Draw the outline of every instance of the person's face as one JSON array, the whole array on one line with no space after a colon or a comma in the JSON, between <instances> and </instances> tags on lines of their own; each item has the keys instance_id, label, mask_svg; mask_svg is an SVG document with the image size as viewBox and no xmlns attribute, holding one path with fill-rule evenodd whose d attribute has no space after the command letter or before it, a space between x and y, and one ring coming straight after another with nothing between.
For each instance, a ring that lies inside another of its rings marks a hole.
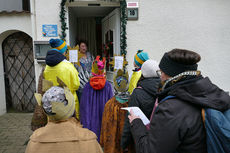
<instances>
[{"instance_id":1,"label":"person's face","mask_svg":"<svg viewBox=\"0 0 230 153\"><path fill-rule=\"evenodd\" d=\"M162 71L160 71L161 73L160 77L161 81L165 81L169 79L171 77L169 76Z\"/></svg>"},{"instance_id":2,"label":"person's face","mask_svg":"<svg viewBox=\"0 0 230 153\"><path fill-rule=\"evenodd\" d=\"M133 64L135 68L139 68L140 67L136 65L135 62Z\"/></svg>"},{"instance_id":3,"label":"person's face","mask_svg":"<svg viewBox=\"0 0 230 153\"><path fill-rule=\"evenodd\" d=\"M81 43L80 46L80 52L82 53L86 53L87 51L87 47L85 43Z\"/></svg>"}]
</instances>

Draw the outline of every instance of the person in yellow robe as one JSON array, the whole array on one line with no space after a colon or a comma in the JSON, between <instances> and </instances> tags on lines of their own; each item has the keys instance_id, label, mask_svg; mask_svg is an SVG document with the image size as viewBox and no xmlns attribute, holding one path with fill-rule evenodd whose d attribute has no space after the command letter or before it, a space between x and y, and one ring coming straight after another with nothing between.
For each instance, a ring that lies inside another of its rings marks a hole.
<instances>
[{"instance_id":1,"label":"person in yellow robe","mask_svg":"<svg viewBox=\"0 0 230 153\"><path fill-rule=\"evenodd\" d=\"M44 79L49 81L53 82L54 85L58 85L56 76L57 77L59 77L67 86L70 90L73 95L74 95L75 101L76 116L79 120L79 103L78 98L76 92L78 89L80 85L78 74L78 72L74 66L73 65L73 64L66 60L64 55L67 49L67 45L66 45L65 41L64 41L60 39L52 39L49 41L51 46L54 49L49 50L47 53L45 61L46 61L46 66L44 72Z\"/></svg>"},{"instance_id":2,"label":"person in yellow robe","mask_svg":"<svg viewBox=\"0 0 230 153\"><path fill-rule=\"evenodd\" d=\"M134 69L131 77L128 91L130 94L131 95L133 91L136 87L137 86L137 82L138 82L141 76L141 69L142 65L145 61L149 59L148 53L144 52L142 51L144 50L138 50L134 57L134 65L135 69Z\"/></svg>"}]
</instances>

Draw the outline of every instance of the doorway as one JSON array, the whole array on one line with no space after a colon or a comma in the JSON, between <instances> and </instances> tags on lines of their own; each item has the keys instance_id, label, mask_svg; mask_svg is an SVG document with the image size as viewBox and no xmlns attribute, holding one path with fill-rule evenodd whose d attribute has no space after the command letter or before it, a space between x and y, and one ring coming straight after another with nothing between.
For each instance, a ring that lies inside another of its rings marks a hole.
<instances>
[{"instance_id":1,"label":"doorway","mask_svg":"<svg viewBox=\"0 0 230 153\"><path fill-rule=\"evenodd\" d=\"M35 78L34 59L32 43L32 39L30 36L23 32L17 32L8 36L3 42L3 59L4 63L5 81L6 100L7 106L7 111L11 108L21 111L25 111L29 112L33 111L36 103L35 104L34 94L36 86L35 82Z\"/></svg>"},{"instance_id":2,"label":"doorway","mask_svg":"<svg viewBox=\"0 0 230 153\"><path fill-rule=\"evenodd\" d=\"M116 7L90 6L77 6L68 8L69 18L69 36L70 46L73 47L77 45L80 40L86 40L88 43L88 51L96 57L97 54L101 56L106 57L106 61L107 78L112 81L112 73L113 69L110 67L109 63L114 55L120 55L120 8Z\"/></svg>"}]
</instances>

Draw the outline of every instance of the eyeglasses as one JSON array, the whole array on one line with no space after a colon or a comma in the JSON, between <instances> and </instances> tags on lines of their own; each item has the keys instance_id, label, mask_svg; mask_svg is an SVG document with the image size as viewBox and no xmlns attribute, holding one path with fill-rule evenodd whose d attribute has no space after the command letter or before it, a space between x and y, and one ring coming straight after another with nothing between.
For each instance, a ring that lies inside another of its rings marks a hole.
<instances>
[{"instance_id":1,"label":"eyeglasses","mask_svg":"<svg viewBox=\"0 0 230 153\"><path fill-rule=\"evenodd\" d=\"M162 71L161 70L157 70L156 73L158 77L161 77L162 73Z\"/></svg>"}]
</instances>

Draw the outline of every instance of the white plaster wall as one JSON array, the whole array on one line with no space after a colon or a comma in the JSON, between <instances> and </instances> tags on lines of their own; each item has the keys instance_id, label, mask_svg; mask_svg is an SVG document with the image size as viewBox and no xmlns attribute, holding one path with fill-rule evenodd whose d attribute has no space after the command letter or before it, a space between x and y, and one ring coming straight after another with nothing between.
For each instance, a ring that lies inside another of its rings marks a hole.
<instances>
[{"instance_id":1,"label":"white plaster wall","mask_svg":"<svg viewBox=\"0 0 230 153\"><path fill-rule=\"evenodd\" d=\"M5 92L4 73L3 65L2 48L2 44L5 38L11 34L15 32L20 31L24 32L31 36L32 31L31 30L30 14L15 14L13 15L0 15L0 88L0 98L1 96L0 105L0 115L6 113L6 105Z\"/></svg>"},{"instance_id":2,"label":"white plaster wall","mask_svg":"<svg viewBox=\"0 0 230 153\"><path fill-rule=\"evenodd\" d=\"M149 53L150 57L159 61L165 52L175 48L183 48L193 50L197 52L201 55L202 59L199 64L199 68L202 72L204 76L209 76L213 82L226 91L230 91L230 73L229 69L230 61L230 20L230 0L224 0L221 1L217 0L179 0L175 1L169 0L136 0L139 3L139 19L136 21L128 21L127 28L127 35L128 51L127 58L129 62L128 68L130 73L133 66L133 57L136 52L136 50L141 49ZM127 0L131 2L136 1L134 0Z\"/></svg>"},{"instance_id":3,"label":"white plaster wall","mask_svg":"<svg viewBox=\"0 0 230 153\"><path fill-rule=\"evenodd\" d=\"M5 14L0 15L0 34L6 31L11 30L16 30L24 32L31 36L32 35L30 14L26 13L21 13L23 14L15 14L3 15Z\"/></svg>"},{"instance_id":4,"label":"white plaster wall","mask_svg":"<svg viewBox=\"0 0 230 153\"><path fill-rule=\"evenodd\" d=\"M46 1L48 0L31 0L31 9L33 16L32 15L33 27L33 40L36 41L48 41L52 38L59 38L59 36L57 37L43 37L42 32L42 25L47 24L54 24L58 25L58 35L61 34L61 25L59 16L60 10L60 4L61 0L49 0L49 2ZM36 62L38 61L35 58L35 70L36 82L36 86L37 88L39 76L41 72L42 68L42 65ZM67 36L68 34L68 32L66 29ZM66 37L68 40L68 36ZM68 45L68 41L67 39L67 43Z\"/></svg>"},{"instance_id":5,"label":"white plaster wall","mask_svg":"<svg viewBox=\"0 0 230 153\"><path fill-rule=\"evenodd\" d=\"M31 16L31 21L32 35L33 41L37 41L37 22L36 18L37 14L36 13L36 1L38 0L30 0ZM35 73L36 89L37 90L39 76L41 72L42 68L42 65L37 63L37 61L38 60L34 59ZM35 54L35 49L34 51L34 56ZM34 48L34 43L33 46Z\"/></svg>"},{"instance_id":6,"label":"white plaster wall","mask_svg":"<svg viewBox=\"0 0 230 153\"><path fill-rule=\"evenodd\" d=\"M52 37L43 37L42 34L42 25L47 24L54 24L58 25L58 34L62 33L61 32L61 26L60 28L61 23L59 21L60 4L61 0L49 0L49 2L46 1L48 0L35 0L35 6L34 4L36 15L36 36L35 40L38 41L43 41L48 40Z\"/></svg>"}]
</instances>

